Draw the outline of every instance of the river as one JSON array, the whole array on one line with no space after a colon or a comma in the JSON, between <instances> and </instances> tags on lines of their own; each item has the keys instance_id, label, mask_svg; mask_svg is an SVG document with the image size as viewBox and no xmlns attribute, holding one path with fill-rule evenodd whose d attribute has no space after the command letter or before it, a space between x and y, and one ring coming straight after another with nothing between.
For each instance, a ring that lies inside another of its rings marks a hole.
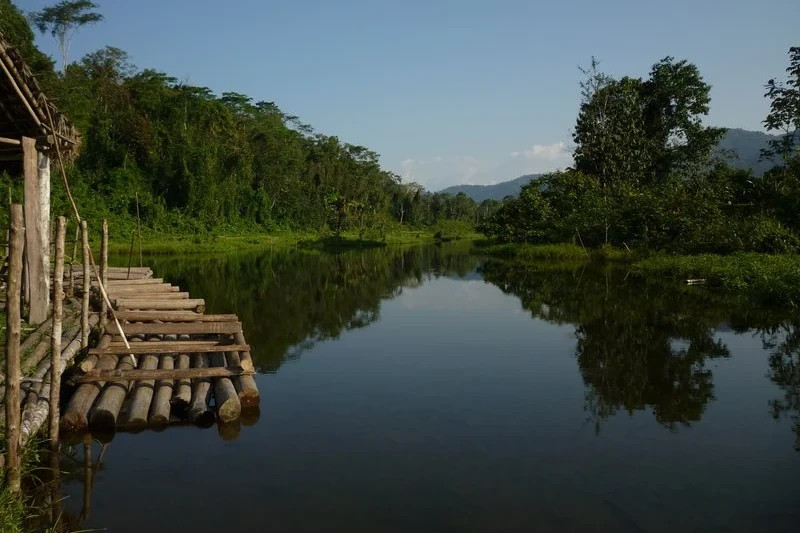
<instances>
[{"instance_id":1,"label":"river","mask_svg":"<svg viewBox=\"0 0 800 533\"><path fill-rule=\"evenodd\" d=\"M439 247L389 248L335 254L277 249L223 257L156 257L149 261L156 274L207 300L207 312L239 314L259 372L260 412L238 425L212 428L174 427L162 432L119 433L105 446L101 466L84 475L82 445L72 445L62 481L64 523L74 528L105 528L112 532L233 531L469 532L592 531L796 531L800 520L800 429L800 320L788 310L762 308L732 295L636 277L624 269L573 264L516 266L475 255L466 244ZM96 463L101 443L92 446Z\"/></svg>"}]
</instances>

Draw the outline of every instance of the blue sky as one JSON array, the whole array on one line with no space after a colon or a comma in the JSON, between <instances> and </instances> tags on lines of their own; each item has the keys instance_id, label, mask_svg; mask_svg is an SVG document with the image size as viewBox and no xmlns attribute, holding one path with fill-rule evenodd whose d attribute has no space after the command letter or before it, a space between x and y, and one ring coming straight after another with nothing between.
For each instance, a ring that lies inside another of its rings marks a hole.
<instances>
[{"instance_id":1,"label":"blue sky","mask_svg":"<svg viewBox=\"0 0 800 533\"><path fill-rule=\"evenodd\" d=\"M667 54L696 63L713 90L709 124L758 130L768 109L762 86L770 78L783 76L790 46L800 46L800 5L797 0L591 1L381 1L313 1L95 0L107 20L83 29L73 38L71 60L109 44L126 50L135 66L158 69L191 84L206 86L219 93L230 90L277 103L283 111L295 114L324 134L335 134L343 141L367 146L380 153L383 166L432 190L459 183L491 183L570 165L571 129L578 107L579 65L587 65L592 54L601 60L601 69L613 75L645 76L651 65ZM55 0L17 0L18 7L29 12L53 4ZM48 35L37 37L41 47L55 56L55 41Z\"/></svg>"}]
</instances>

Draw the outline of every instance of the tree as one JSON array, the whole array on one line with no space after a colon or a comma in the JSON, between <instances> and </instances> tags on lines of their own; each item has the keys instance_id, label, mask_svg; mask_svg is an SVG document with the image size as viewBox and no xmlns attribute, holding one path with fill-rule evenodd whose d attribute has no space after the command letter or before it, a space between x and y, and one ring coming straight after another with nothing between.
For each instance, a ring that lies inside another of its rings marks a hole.
<instances>
[{"instance_id":1,"label":"tree","mask_svg":"<svg viewBox=\"0 0 800 533\"><path fill-rule=\"evenodd\" d=\"M798 140L798 131L800 131L800 47L793 47L789 49L790 63L786 70L788 77L787 82L778 82L774 79L770 79L765 86L766 92L764 96L770 100L770 111L763 123L768 131L778 131L783 134L777 139L769 140L767 148L762 150L762 159L774 159L780 157L786 166L790 165L790 160L798 155L795 153Z\"/></svg>"},{"instance_id":2,"label":"tree","mask_svg":"<svg viewBox=\"0 0 800 533\"><path fill-rule=\"evenodd\" d=\"M593 59L591 68L582 72L588 73L587 80L582 83L582 101L573 137L576 144L575 169L598 177L604 187L613 181L644 183L663 180L674 173L687 174L707 164L709 156L724 131L718 128L710 128L702 126L702 117L708 113L710 86L704 82L696 66L684 60L676 61L670 56L653 65L648 80L627 77L617 80L596 72L597 62Z\"/></svg>"},{"instance_id":3,"label":"tree","mask_svg":"<svg viewBox=\"0 0 800 533\"><path fill-rule=\"evenodd\" d=\"M43 34L49 31L53 37L57 40L62 59L62 72L66 71L71 40L75 32L82 26L99 22L103 20L103 15L92 11L98 7L95 3L89 0L62 0L61 2L33 13L30 16L33 23L39 30Z\"/></svg>"}]
</instances>

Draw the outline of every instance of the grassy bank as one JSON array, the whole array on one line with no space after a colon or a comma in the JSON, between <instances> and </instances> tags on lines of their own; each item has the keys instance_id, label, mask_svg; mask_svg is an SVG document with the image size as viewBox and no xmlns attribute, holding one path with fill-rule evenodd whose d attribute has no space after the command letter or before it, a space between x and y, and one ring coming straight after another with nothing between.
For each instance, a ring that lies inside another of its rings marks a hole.
<instances>
[{"instance_id":1,"label":"grassy bank","mask_svg":"<svg viewBox=\"0 0 800 533\"><path fill-rule=\"evenodd\" d=\"M176 236L172 235L162 236L155 234L144 234L142 240L142 253L167 255L175 254L214 253L227 253L249 249L274 246L289 247L297 246L336 250L351 248L359 248L388 245L432 244L437 241L437 231L434 227L416 230L394 231L378 239L360 239L357 233L345 233L340 237L309 232L275 231L277 232L230 235L219 234ZM110 253L124 255L130 254L130 237L125 239L115 236L112 229L109 246ZM477 239L479 235L470 231L447 235L452 239ZM134 242L134 256L138 255L139 243Z\"/></svg>"},{"instance_id":2,"label":"grassy bank","mask_svg":"<svg viewBox=\"0 0 800 533\"><path fill-rule=\"evenodd\" d=\"M703 279L708 287L737 291L762 302L795 307L800 305L800 256L792 254L774 255L751 253L738 253L730 255L720 255L708 254L688 256L655 255L638 261L633 264L633 269L637 274L650 277L659 276L685 283L689 279Z\"/></svg>"},{"instance_id":3,"label":"grassy bank","mask_svg":"<svg viewBox=\"0 0 800 533\"><path fill-rule=\"evenodd\" d=\"M480 253L509 260L530 261L547 261L580 262L591 260L631 261L635 255L612 247L605 247L597 249L586 249L580 246L568 243L539 245L531 244L496 244L489 241L476 241L476 250Z\"/></svg>"},{"instance_id":4,"label":"grassy bank","mask_svg":"<svg viewBox=\"0 0 800 533\"><path fill-rule=\"evenodd\" d=\"M480 241L475 248L477 252L511 261L532 262L572 263L594 261L626 264L633 274L649 278L660 278L685 285L688 279L701 280L704 287L735 292L763 303L795 307L800 305L800 256L793 254L774 255L754 253L683 255L651 254L638 251L629 252L611 248L590 250L571 244L534 245L528 244L495 244Z\"/></svg>"}]
</instances>

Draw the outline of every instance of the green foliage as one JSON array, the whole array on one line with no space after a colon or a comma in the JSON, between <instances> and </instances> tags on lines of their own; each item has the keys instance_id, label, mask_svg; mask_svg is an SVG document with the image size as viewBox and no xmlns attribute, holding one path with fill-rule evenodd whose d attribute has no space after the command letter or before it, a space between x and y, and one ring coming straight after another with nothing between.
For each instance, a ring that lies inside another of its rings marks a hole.
<instances>
[{"instance_id":1,"label":"green foliage","mask_svg":"<svg viewBox=\"0 0 800 533\"><path fill-rule=\"evenodd\" d=\"M40 32L44 33L49 32L57 40L62 56L62 70L66 68L68 61L68 55L72 36L77 29L82 26L99 22L103 20L103 16L90 10L97 9L97 5L89 0L64 0L52 6L47 7L38 12L31 13L30 19Z\"/></svg>"},{"instance_id":2,"label":"green foliage","mask_svg":"<svg viewBox=\"0 0 800 533\"><path fill-rule=\"evenodd\" d=\"M798 132L800 128L800 47L792 47L789 51L789 65L786 70L788 78L785 83L770 79L765 86L765 97L770 100L770 111L763 122L768 131L779 131L782 135L778 139L770 140L767 148L762 151L762 157L769 159L780 157L785 164L790 164L791 160L796 159L800 156L798 152Z\"/></svg>"},{"instance_id":3,"label":"green foliage","mask_svg":"<svg viewBox=\"0 0 800 533\"><path fill-rule=\"evenodd\" d=\"M581 85L583 99L575 128L575 168L541 177L523 188L519 198L509 200L479 224L481 232L497 241L543 244L564 242L579 243L591 248L610 245L617 249L635 248L683 253L731 253L739 251L790 253L800 250L800 158L783 151L785 165L755 180L749 171L735 170L711 154L723 130L703 126L701 119L709 110L709 88L694 65L668 57L653 66L648 80L625 77L618 81L598 72L596 60L585 72L587 79ZM794 138L800 114L800 50L791 49L790 81L782 85L770 80L767 96L773 99L773 109L765 124L788 132L781 145Z\"/></svg>"},{"instance_id":4,"label":"green foliage","mask_svg":"<svg viewBox=\"0 0 800 533\"><path fill-rule=\"evenodd\" d=\"M634 264L634 269L641 274L648 276L664 276L680 280L693 279L705 279L709 286L739 291L759 301L796 307L800 302L800 255L771 255L751 253L737 253L727 256L708 254L685 256L657 255L642 260Z\"/></svg>"}]
</instances>

